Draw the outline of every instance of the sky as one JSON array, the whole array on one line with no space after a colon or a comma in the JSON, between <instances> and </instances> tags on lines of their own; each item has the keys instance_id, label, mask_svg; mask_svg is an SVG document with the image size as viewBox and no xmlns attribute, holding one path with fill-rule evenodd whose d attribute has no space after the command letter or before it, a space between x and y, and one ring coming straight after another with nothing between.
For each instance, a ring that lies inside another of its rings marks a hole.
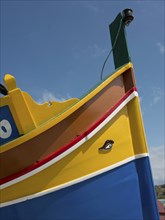
<instances>
[{"instance_id":1,"label":"sky","mask_svg":"<svg viewBox=\"0 0 165 220\"><path fill-rule=\"evenodd\" d=\"M144 1L140 0L134 1L53 1L30 1L1 0L1 23L0 27L1 31L1 39L0 80L3 84L3 78L6 73L10 73L16 78L18 87L27 92L32 96L34 100L40 103L53 99L60 101L73 97L80 97L100 81L100 73L104 62L111 48L111 44L109 32L109 24L114 20L118 13L122 12L126 8L130 8L133 10L134 20L126 29L127 38L129 50L135 73L136 83L139 94L143 119L151 161L154 183L157 184L165 184L165 171L164 114L165 110L164 101L164 62L165 50L164 46L165 40L165 10L165 1ZM104 78L114 71L113 57L111 55L106 65L103 74Z\"/></svg>"}]
</instances>

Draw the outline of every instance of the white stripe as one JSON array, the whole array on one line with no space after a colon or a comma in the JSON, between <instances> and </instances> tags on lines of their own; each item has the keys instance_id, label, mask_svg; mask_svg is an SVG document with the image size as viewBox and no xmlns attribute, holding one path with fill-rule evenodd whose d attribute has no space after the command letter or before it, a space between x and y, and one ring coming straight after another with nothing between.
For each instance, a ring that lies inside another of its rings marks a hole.
<instances>
[{"instance_id":1,"label":"white stripe","mask_svg":"<svg viewBox=\"0 0 165 220\"><path fill-rule=\"evenodd\" d=\"M139 154L128 158L115 164L114 164L102 169L87 175L74 180L60 185L47 190L45 190L41 192L35 194L20 198L16 200L9 201L9 202L2 203L1 202L0 207L3 207L11 205L22 202L29 200L46 195L62 189L79 183L94 177L109 171L113 169L123 165L132 161L138 159L145 157L149 157L149 154L147 153L142 153L144 154Z\"/></svg>"},{"instance_id":2,"label":"white stripe","mask_svg":"<svg viewBox=\"0 0 165 220\"><path fill-rule=\"evenodd\" d=\"M47 168L53 164L57 162L72 152L83 144L88 140L91 138L111 120L123 107L127 105L127 103L131 101L134 97L138 97L138 93L135 91L129 95L107 118L98 126L90 133L85 137L82 139L77 143L70 148L64 152L60 154L60 155L48 162L32 171L17 178L1 185L0 188L1 189L3 189L17 183L26 179Z\"/></svg>"}]
</instances>

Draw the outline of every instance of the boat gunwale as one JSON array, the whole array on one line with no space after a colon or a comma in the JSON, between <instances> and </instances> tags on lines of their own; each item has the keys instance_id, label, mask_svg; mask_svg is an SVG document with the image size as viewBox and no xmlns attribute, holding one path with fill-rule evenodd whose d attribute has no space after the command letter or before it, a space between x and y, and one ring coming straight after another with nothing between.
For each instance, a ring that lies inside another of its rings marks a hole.
<instances>
[{"instance_id":1,"label":"boat gunwale","mask_svg":"<svg viewBox=\"0 0 165 220\"><path fill-rule=\"evenodd\" d=\"M133 98L138 97L137 88L135 87L133 87L112 107L97 121L90 126L87 130L74 139L73 139L68 143L62 147L46 157L40 161L24 169L23 169L16 173L10 175L0 180L1 190L3 187L4 189L6 184L20 178L25 175L27 175L32 172L49 163L55 159L56 158L61 156L63 157L56 161L56 162L66 156L77 148L73 149L75 145L80 145L77 147L81 146L84 138L86 139L86 141L90 139L92 137L92 133L96 128L97 130L99 126L106 121L108 117L112 115L128 98L134 93L136 93L137 94L128 101L131 101L132 99ZM66 152L70 150L71 149L72 149L69 153L65 155ZM91 136L90 138L87 136ZM127 105L127 104L128 103L124 104ZM115 113L114 117L116 115Z\"/></svg>"},{"instance_id":2,"label":"boat gunwale","mask_svg":"<svg viewBox=\"0 0 165 220\"><path fill-rule=\"evenodd\" d=\"M62 121L70 115L77 110L95 96L109 84L116 78L121 75L126 71L129 69L133 69L133 64L130 62L126 64L115 70L112 74L108 76L102 81L94 87L87 93L83 96L80 99L80 100L54 117L51 118L45 122L41 125L27 133L21 136L16 139L12 140L12 141L5 144L0 147L0 153L2 153L9 150L14 148L27 141L39 135L49 129Z\"/></svg>"}]
</instances>

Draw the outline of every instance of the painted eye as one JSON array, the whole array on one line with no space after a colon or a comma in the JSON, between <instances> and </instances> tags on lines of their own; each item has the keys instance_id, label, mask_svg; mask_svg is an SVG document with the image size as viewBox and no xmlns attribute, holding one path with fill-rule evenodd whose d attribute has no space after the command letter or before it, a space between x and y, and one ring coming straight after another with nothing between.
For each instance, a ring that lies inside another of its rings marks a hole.
<instances>
[{"instance_id":1,"label":"painted eye","mask_svg":"<svg viewBox=\"0 0 165 220\"><path fill-rule=\"evenodd\" d=\"M10 124L9 121L4 119L4 121L3 119L0 123L0 138L5 139L10 137L12 133L12 129Z\"/></svg>"}]
</instances>

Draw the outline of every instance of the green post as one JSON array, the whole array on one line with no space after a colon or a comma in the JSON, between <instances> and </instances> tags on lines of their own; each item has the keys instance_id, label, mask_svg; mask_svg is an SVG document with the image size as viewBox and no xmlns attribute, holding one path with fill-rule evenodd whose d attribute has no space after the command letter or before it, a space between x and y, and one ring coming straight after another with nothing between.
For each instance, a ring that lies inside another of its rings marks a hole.
<instances>
[{"instance_id":1,"label":"green post","mask_svg":"<svg viewBox=\"0 0 165 220\"><path fill-rule=\"evenodd\" d=\"M117 68L131 61L131 58L130 58L128 49L126 39L125 28L125 24L122 19L123 18L121 13L119 13L117 17L115 19L109 26L110 33L112 46L113 50L113 56L114 60L115 68Z\"/></svg>"}]
</instances>

